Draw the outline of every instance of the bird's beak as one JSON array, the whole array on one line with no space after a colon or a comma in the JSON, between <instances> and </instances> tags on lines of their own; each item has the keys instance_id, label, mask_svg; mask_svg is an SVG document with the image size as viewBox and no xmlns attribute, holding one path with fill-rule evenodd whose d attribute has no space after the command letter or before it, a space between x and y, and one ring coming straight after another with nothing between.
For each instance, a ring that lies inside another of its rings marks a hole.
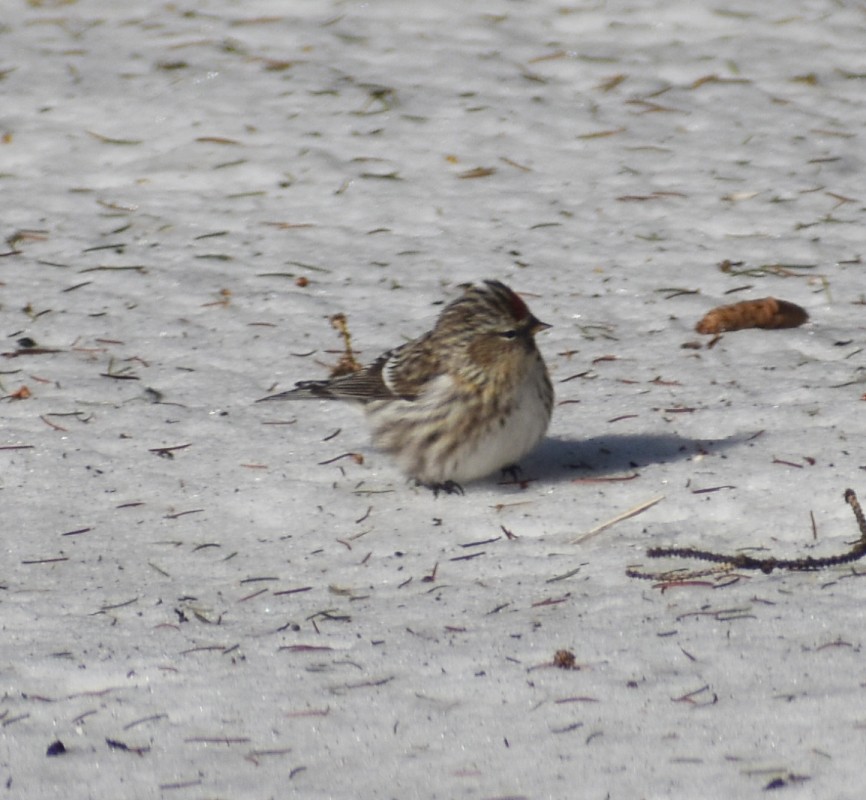
<instances>
[{"instance_id":1,"label":"bird's beak","mask_svg":"<svg viewBox=\"0 0 866 800\"><path fill-rule=\"evenodd\" d=\"M539 333L552 327L552 325L541 321L533 317L530 324L529 328L530 332L533 336Z\"/></svg>"}]
</instances>

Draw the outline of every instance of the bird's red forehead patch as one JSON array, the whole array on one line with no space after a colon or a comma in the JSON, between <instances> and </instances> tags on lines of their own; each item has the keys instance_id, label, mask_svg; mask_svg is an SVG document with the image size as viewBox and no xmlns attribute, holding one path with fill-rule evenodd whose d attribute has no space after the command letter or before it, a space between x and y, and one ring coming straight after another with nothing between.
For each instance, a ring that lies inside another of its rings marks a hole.
<instances>
[{"instance_id":1,"label":"bird's red forehead patch","mask_svg":"<svg viewBox=\"0 0 866 800\"><path fill-rule=\"evenodd\" d=\"M528 316L530 312L524 301L516 294L512 291L509 291L509 301L511 306L511 310L516 320L521 320Z\"/></svg>"}]
</instances>

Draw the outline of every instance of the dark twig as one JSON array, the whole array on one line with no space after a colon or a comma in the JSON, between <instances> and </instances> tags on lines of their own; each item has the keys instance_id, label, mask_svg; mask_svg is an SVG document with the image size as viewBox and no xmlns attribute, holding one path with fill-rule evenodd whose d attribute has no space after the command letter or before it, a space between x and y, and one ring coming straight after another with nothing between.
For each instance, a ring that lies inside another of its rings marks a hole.
<instances>
[{"instance_id":1,"label":"dark twig","mask_svg":"<svg viewBox=\"0 0 866 800\"><path fill-rule=\"evenodd\" d=\"M799 571L814 571L854 562L866 556L866 518L854 491L848 488L844 493L844 500L852 508L861 536L846 552L822 557L804 556L792 559L786 559L773 557L757 558L743 553L735 554L724 554L692 548L677 548L657 547L646 550L649 558L681 558L710 562L721 566L705 570L688 571L680 570L664 572L646 572L639 568L630 568L625 572L629 577L659 581L686 580L711 574L733 571L753 570L769 574L776 570Z\"/></svg>"}]
</instances>

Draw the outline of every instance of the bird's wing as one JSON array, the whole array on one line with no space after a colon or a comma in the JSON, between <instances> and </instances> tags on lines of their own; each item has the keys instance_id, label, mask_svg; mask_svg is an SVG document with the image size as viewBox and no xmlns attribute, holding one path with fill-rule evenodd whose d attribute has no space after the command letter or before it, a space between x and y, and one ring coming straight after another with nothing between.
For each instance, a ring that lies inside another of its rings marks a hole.
<instances>
[{"instance_id":1,"label":"bird's wing","mask_svg":"<svg viewBox=\"0 0 866 800\"><path fill-rule=\"evenodd\" d=\"M261 400L334 399L360 402L401 399L415 400L428 383L442 374L440 360L435 354L435 349L425 336L384 353L375 361L359 371L330 379L298 382L293 389L263 398Z\"/></svg>"},{"instance_id":2,"label":"bird's wing","mask_svg":"<svg viewBox=\"0 0 866 800\"><path fill-rule=\"evenodd\" d=\"M394 394L385 384L382 378L382 371L379 362L375 363L360 371L331 379L303 381L297 383L294 388L281 393L261 398L259 402L273 400L334 399L361 402L380 399L394 399Z\"/></svg>"},{"instance_id":3,"label":"bird's wing","mask_svg":"<svg viewBox=\"0 0 866 800\"><path fill-rule=\"evenodd\" d=\"M417 339L407 343L387 353L370 367L379 367L383 382L393 397L398 397L409 400L414 400L421 394L429 383L441 375L444 371L430 332Z\"/></svg>"},{"instance_id":4,"label":"bird's wing","mask_svg":"<svg viewBox=\"0 0 866 800\"><path fill-rule=\"evenodd\" d=\"M386 353L370 365L356 372L337 377L324 382L325 387L319 396L363 402L371 400L388 399L394 399L394 394L383 379L383 368L390 354Z\"/></svg>"}]
</instances>

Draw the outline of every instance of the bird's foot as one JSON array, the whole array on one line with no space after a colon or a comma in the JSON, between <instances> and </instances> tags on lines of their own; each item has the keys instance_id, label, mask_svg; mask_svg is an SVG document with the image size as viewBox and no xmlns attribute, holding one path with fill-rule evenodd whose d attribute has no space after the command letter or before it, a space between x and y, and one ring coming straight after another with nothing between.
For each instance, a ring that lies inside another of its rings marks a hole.
<instances>
[{"instance_id":1,"label":"bird's foot","mask_svg":"<svg viewBox=\"0 0 866 800\"><path fill-rule=\"evenodd\" d=\"M507 478L516 483L518 482L523 471L519 464L514 463L501 468L501 474L503 478Z\"/></svg>"},{"instance_id":2,"label":"bird's foot","mask_svg":"<svg viewBox=\"0 0 866 800\"><path fill-rule=\"evenodd\" d=\"M425 483L420 481L416 481L417 485L431 490L437 499L440 492L450 495L456 494L463 495L464 491L461 485L454 481L449 480L444 482L434 483Z\"/></svg>"}]
</instances>

